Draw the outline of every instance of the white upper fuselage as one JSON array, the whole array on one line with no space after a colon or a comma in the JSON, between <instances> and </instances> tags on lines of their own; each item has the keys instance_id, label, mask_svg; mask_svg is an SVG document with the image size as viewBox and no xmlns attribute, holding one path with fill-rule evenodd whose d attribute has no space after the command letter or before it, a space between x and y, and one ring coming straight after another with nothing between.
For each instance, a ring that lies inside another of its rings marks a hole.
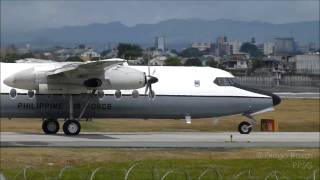
<instances>
[{"instance_id":1,"label":"white upper fuselage","mask_svg":"<svg viewBox=\"0 0 320 180\"><path fill-rule=\"evenodd\" d=\"M151 66L150 71L151 75L157 77L159 81L151 86L157 95L168 95L191 96L213 96L258 97L267 97L269 96L248 91L232 86L219 86L213 82L218 77L225 77L229 78L233 77L230 73L223 70L209 67L181 67L159 66ZM67 63L1 63L1 93L9 93L12 88L3 83L3 80L16 73L33 67L36 71L46 71L58 68L60 66ZM147 75L148 67L146 66L127 66L129 67L146 73ZM121 90L123 95L130 95L133 90ZM104 94L114 94L115 90L104 90ZM27 93L27 90L17 89L17 93ZM145 88L138 89L140 94L145 94Z\"/></svg>"}]
</instances>

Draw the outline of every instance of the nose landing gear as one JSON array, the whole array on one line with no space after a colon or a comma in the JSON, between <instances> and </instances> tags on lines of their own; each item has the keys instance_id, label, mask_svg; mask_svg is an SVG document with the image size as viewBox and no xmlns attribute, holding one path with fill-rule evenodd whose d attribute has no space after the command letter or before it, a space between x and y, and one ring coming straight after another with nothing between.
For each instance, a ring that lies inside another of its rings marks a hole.
<instances>
[{"instance_id":1,"label":"nose landing gear","mask_svg":"<svg viewBox=\"0 0 320 180\"><path fill-rule=\"evenodd\" d=\"M239 133L242 134L249 134L252 130L253 127L257 124L256 121L257 123L256 119L255 119L249 114L242 114L245 116L249 118L250 122L244 121L239 124L238 129Z\"/></svg>"},{"instance_id":2,"label":"nose landing gear","mask_svg":"<svg viewBox=\"0 0 320 180\"><path fill-rule=\"evenodd\" d=\"M238 127L238 132L239 130L240 134L249 134L251 132L252 128L250 123L246 121L244 121L240 123Z\"/></svg>"}]
</instances>

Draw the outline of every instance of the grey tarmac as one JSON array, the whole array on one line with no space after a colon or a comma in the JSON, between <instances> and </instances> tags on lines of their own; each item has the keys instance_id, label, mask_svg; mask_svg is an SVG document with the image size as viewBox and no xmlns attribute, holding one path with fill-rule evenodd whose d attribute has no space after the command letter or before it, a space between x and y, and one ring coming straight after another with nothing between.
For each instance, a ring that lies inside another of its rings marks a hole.
<instances>
[{"instance_id":1,"label":"grey tarmac","mask_svg":"<svg viewBox=\"0 0 320 180\"><path fill-rule=\"evenodd\" d=\"M82 133L77 136L66 136L61 133L54 135L46 135L38 133L1 132L0 135L1 143L1 147L94 147L117 148L201 148L208 149L260 147L272 147L299 148L303 147L308 148L320 148L320 132L253 132L248 135L243 135L236 132L223 132L219 133L213 132L145 132L123 133L105 133L101 132L89 133Z\"/></svg>"}]
</instances>

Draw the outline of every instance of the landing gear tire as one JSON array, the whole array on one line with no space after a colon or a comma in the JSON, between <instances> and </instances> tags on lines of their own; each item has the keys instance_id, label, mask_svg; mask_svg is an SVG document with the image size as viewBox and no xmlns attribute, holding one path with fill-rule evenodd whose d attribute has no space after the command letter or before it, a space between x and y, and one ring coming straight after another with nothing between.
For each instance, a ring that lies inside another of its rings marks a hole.
<instances>
[{"instance_id":1,"label":"landing gear tire","mask_svg":"<svg viewBox=\"0 0 320 180\"><path fill-rule=\"evenodd\" d=\"M252 128L251 126L253 126L248 122L244 121L240 123L238 127L238 132L239 130L240 134L249 134L251 132Z\"/></svg>"},{"instance_id":2,"label":"landing gear tire","mask_svg":"<svg viewBox=\"0 0 320 180\"><path fill-rule=\"evenodd\" d=\"M72 136L77 135L79 134L81 130L81 126L79 122L80 121L74 120L67 120L63 125L63 130L66 136L67 135Z\"/></svg>"},{"instance_id":3,"label":"landing gear tire","mask_svg":"<svg viewBox=\"0 0 320 180\"><path fill-rule=\"evenodd\" d=\"M42 124L42 129L45 134L56 134L59 130L59 122L55 119L47 119L49 120L44 120Z\"/></svg>"}]
</instances>

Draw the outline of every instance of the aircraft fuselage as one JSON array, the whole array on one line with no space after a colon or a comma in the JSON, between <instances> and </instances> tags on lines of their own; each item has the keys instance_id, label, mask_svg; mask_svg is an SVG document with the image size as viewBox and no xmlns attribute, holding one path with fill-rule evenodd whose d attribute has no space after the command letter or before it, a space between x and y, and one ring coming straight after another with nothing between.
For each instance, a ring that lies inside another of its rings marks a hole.
<instances>
[{"instance_id":1,"label":"aircraft fuselage","mask_svg":"<svg viewBox=\"0 0 320 180\"><path fill-rule=\"evenodd\" d=\"M78 135L81 128L79 121L82 118L156 118L177 119L206 118L242 114L250 118L253 123L241 122L238 129L240 133L248 134L255 122L251 115L266 111L281 101L279 97L269 92L248 88L236 83L234 76L224 70L207 67L177 67L153 66L148 70L148 66L138 66L118 65L95 72L95 68L99 68L97 64L83 64L87 67L95 67L91 69L82 69L76 64L70 64L71 71L68 64L64 63L19 63L13 64L1 63L1 117L8 118L44 118L42 129L47 134L53 134L58 132L59 126L57 119L62 118L67 120L63 125L63 130L66 135ZM109 63L107 60L101 63ZM138 89L129 89L133 87Z\"/></svg>"},{"instance_id":2,"label":"aircraft fuselage","mask_svg":"<svg viewBox=\"0 0 320 180\"><path fill-rule=\"evenodd\" d=\"M156 94L155 99L149 99L144 93L144 88L137 89L139 93L138 97L132 97L132 90L122 90L122 97L118 99L114 96L115 90L104 90L104 97L92 96L85 93L73 94L74 104L74 114L76 118L89 97L90 99L87 109L82 117L101 118L183 118L187 115L196 118L216 117L230 115L247 113L249 114L271 107L275 104L275 95L250 91L230 84L222 85L217 84L216 78L234 78L231 74L225 71L218 69L206 67L165 67L155 66L150 68L156 78L158 76L159 82L153 85L153 89ZM15 89L17 94L16 97L11 97L10 91L14 89L3 84L3 80L7 77L22 70L35 66L44 66L44 63L37 64L21 63L13 64L1 63L1 117L15 118L24 117L36 118L43 117L66 118L69 114L69 110L68 95L56 93L48 94L40 93L36 92L34 96L30 98L27 90ZM134 69L145 72L147 72L147 67L143 66L128 66Z\"/></svg>"}]
</instances>

